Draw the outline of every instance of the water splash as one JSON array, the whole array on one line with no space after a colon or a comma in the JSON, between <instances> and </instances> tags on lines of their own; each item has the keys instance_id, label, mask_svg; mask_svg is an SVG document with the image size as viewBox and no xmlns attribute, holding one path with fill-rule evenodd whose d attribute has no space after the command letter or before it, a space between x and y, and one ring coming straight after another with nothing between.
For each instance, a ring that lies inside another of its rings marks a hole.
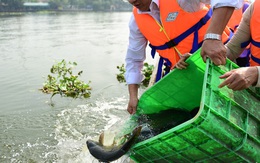
<instances>
[{"instance_id":1,"label":"water splash","mask_svg":"<svg viewBox=\"0 0 260 163\"><path fill-rule=\"evenodd\" d=\"M76 108L70 109L66 109L60 112L57 116L56 124L55 129L55 138L58 142L55 148L51 153L56 155L57 159L57 163L61 162L82 163L80 162L95 163L99 163L89 152L86 146L86 140L91 139L97 139L101 132L109 130L119 132L115 130L117 126L124 123L127 118L128 120L129 114L125 111L127 100L123 98L116 98L118 99L109 100L113 102L103 101L97 101L94 103L85 105L81 105ZM112 163L125 163L130 162L129 156L125 156Z\"/></svg>"},{"instance_id":2,"label":"water splash","mask_svg":"<svg viewBox=\"0 0 260 163\"><path fill-rule=\"evenodd\" d=\"M110 129L116 126L116 124L122 125L129 115L126 110L127 99L124 96L119 98L97 100L88 104L72 107L63 108L60 110L52 110L52 114L47 113L41 114L28 114L28 116L17 114L9 118L0 115L0 119L2 131L0 138L2 143L0 153L0 162L9 162L13 163L20 162L33 162L42 163L46 162L59 163L67 162L80 163L84 162L89 163L99 162L91 156L86 146L86 141L89 139L94 139L102 132ZM116 163L128 163L129 158L126 156L119 159Z\"/></svg>"}]
</instances>

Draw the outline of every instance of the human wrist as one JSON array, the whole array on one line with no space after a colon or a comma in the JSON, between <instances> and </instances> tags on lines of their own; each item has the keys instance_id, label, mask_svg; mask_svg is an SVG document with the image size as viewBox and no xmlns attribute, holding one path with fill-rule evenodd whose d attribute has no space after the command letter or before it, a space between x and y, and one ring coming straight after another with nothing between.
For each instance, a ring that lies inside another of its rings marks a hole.
<instances>
[{"instance_id":1,"label":"human wrist","mask_svg":"<svg viewBox=\"0 0 260 163\"><path fill-rule=\"evenodd\" d=\"M258 72L257 79L257 80L254 86L256 87L260 87L260 66L255 67L257 68L257 74Z\"/></svg>"},{"instance_id":2,"label":"human wrist","mask_svg":"<svg viewBox=\"0 0 260 163\"><path fill-rule=\"evenodd\" d=\"M139 85L137 84L129 84L128 86L129 94L129 98L132 99L136 99L138 96L138 89Z\"/></svg>"},{"instance_id":3,"label":"human wrist","mask_svg":"<svg viewBox=\"0 0 260 163\"><path fill-rule=\"evenodd\" d=\"M218 34L214 33L207 33L206 35L205 33L204 40L217 40L221 41L222 40L222 36Z\"/></svg>"}]
</instances>

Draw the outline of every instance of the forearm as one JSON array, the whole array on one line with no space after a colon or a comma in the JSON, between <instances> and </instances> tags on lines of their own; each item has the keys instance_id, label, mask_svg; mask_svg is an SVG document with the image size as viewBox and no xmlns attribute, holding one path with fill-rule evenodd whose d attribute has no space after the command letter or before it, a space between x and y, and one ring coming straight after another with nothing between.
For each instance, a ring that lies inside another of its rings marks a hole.
<instances>
[{"instance_id":1,"label":"forearm","mask_svg":"<svg viewBox=\"0 0 260 163\"><path fill-rule=\"evenodd\" d=\"M206 33L213 33L217 34L222 35L223 32L230 18L231 17L234 10L234 8L232 7L221 7L219 8L215 8L213 12L212 19L211 17L211 22L208 29Z\"/></svg>"},{"instance_id":2,"label":"forearm","mask_svg":"<svg viewBox=\"0 0 260 163\"><path fill-rule=\"evenodd\" d=\"M202 56L204 62L206 62L206 58L210 58L216 66L217 65L224 65L226 62L226 51L227 51L219 36L221 36L229 20L233 13L234 9L238 7L238 8L241 7L242 1L242 0L235 1L233 0L211 0L211 5L213 9L213 13L210 24L206 32L204 39L205 40L202 45L201 50L201 58Z\"/></svg>"},{"instance_id":3,"label":"forearm","mask_svg":"<svg viewBox=\"0 0 260 163\"><path fill-rule=\"evenodd\" d=\"M244 46L242 49L241 44L242 43L249 41L251 37L250 26L250 20L252 13L253 9L253 5L251 5L245 12L243 15L243 17L234 35L230 41L226 44L227 50L227 57L232 60L234 60L237 58L238 58L245 48Z\"/></svg>"},{"instance_id":4,"label":"forearm","mask_svg":"<svg viewBox=\"0 0 260 163\"><path fill-rule=\"evenodd\" d=\"M127 108L127 111L131 114L135 114L137 109L138 101L138 86L139 88L138 84L130 84L128 85L129 95L129 100Z\"/></svg>"},{"instance_id":5,"label":"forearm","mask_svg":"<svg viewBox=\"0 0 260 163\"><path fill-rule=\"evenodd\" d=\"M255 86L258 87L260 87L260 66L257 66L258 72L258 78L257 82Z\"/></svg>"},{"instance_id":6,"label":"forearm","mask_svg":"<svg viewBox=\"0 0 260 163\"><path fill-rule=\"evenodd\" d=\"M143 76L141 72L143 67L143 63L146 58L146 53L147 39L143 36L138 27L133 16L132 16L129 24L129 28L130 32L129 37L129 42L127 51L125 59L125 65L126 63L125 69L126 67L125 77L127 84L139 84L142 82L143 78Z\"/></svg>"},{"instance_id":7,"label":"forearm","mask_svg":"<svg viewBox=\"0 0 260 163\"><path fill-rule=\"evenodd\" d=\"M235 7L237 9L241 8L243 4L244 0L199 0L203 2L204 1L210 1L211 6L214 8L225 7L223 6Z\"/></svg>"},{"instance_id":8,"label":"forearm","mask_svg":"<svg viewBox=\"0 0 260 163\"><path fill-rule=\"evenodd\" d=\"M238 58L246 47L241 47L241 43L242 43L246 42L250 40L250 30L249 25L243 24L245 23L240 23L240 24L236 32L230 41L226 44L227 50L227 56L229 59L234 60Z\"/></svg>"},{"instance_id":9,"label":"forearm","mask_svg":"<svg viewBox=\"0 0 260 163\"><path fill-rule=\"evenodd\" d=\"M138 91L139 85L137 84L129 84L128 87L129 94L129 98L132 99L138 98Z\"/></svg>"}]
</instances>

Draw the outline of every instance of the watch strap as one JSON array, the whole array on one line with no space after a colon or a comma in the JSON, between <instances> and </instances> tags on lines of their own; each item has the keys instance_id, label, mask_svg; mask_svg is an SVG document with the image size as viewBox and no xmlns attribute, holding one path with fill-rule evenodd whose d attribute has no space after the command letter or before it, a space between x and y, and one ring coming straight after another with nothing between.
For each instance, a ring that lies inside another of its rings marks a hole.
<instances>
[{"instance_id":1,"label":"watch strap","mask_svg":"<svg viewBox=\"0 0 260 163\"><path fill-rule=\"evenodd\" d=\"M207 33L206 35L205 33L204 40L210 40L208 39L213 40L217 40L221 41L222 40L221 35L213 33Z\"/></svg>"}]
</instances>

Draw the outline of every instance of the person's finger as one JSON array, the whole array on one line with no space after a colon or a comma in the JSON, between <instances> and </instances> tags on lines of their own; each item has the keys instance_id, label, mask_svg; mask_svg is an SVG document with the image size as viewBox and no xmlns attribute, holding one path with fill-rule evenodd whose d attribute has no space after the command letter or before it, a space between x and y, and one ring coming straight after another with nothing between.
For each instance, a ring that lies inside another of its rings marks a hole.
<instances>
[{"instance_id":1,"label":"person's finger","mask_svg":"<svg viewBox=\"0 0 260 163\"><path fill-rule=\"evenodd\" d=\"M228 77L232 74L233 70L228 72L227 72L224 74L218 77L221 79L223 79Z\"/></svg>"},{"instance_id":2,"label":"person's finger","mask_svg":"<svg viewBox=\"0 0 260 163\"><path fill-rule=\"evenodd\" d=\"M186 69L188 65L186 62L182 61L183 62L178 62L176 65L177 68L180 69Z\"/></svg>"},{"instance_id":3,"label":"person's finger","mask_svg":"<svg viewBox=\"0 0 260 163\"><path fill-rule=\"evenodd\" d=\"M179 69L181 69L180 62L181 64L182 60L181 58L176 64L175 67Z\"/></svg>"},{"instance_id":4,"label":"person's finger","mask_svg":"<svg viewBox=\"0 0 260 163\"><path fill-rule=\"evenodd\" d=\"M180 65L182 68L185 68L189 65L185 62L181 62Z\"/></svg>"},{"instance_id":5,"label":"person's finger","mask_svg":"<svg viewBox=\"0 0 260 163\"><path fill-rule=\"evenodd\" d=\"M242 90L246 88L246 86L244 85L236 85L233 90Z\"/></svg>"},{"instance_id":6,"label":"person's finger","mask_svg":"<svg viewBox=\"0 0 260 163\"><path fill-rule=\"evenodd\" d=\"M227 87L230 89L235 90L233 91L241 90L245 88L245 86L237 83L235 82L230 83Z\"/></svg>"},{"instance_id":7,"label":"person's finger","mask_svg":"<svg viewBox=\"0 0 260 163\"><path fill-rule=\"evenodd\" d=\"M217 66L226 64L226 59L225 54L219 53L216 55L210 54L208 55L209 57L216 66L217 64Z\"/></svg>"},{"instance_id":8,"label":"person's finger","mask_svg":"<svg viewBox=\"0 0 260 163\"><path fill-rule=\"evenodd\" d=\"M206 63L207 55L203 52L201 52L201 56L204 62Z\"/></svg>"},{"instance_id":9,"label":"person's finger","mask_svg":"<svg viewBox=\"0 0 260 163\"><path fill-rule=\"evenodd\" d=\"M250 81L246 78L245 80L233 80L235 81L231 84L233 84L232 87L233 90L242 90L247 88L251 85Z\"/></svg>"},{"instance_id":10,"label":"person's finger","mask_svg":"<svg viewBox=\"0 0 260 163\"><path fill-rule=\"evenodd\" d=\"M222 62L220 58L216 57L210 59L212 60L214 64L218 66L222 64Z\"/></svg>"},{"instance_id":11,"label":"person's finger","mask_svg":"<svg viewBox=\"0 0 260 163\"><path fill-rule=\"evenodd\" d=\"M186 67L180 64L178 67L180 68L178 69L185 69Z\"/></svg>"},{"instance_id":12,"label":"person's finger","mask_svg":"<svg viewBox=\"0 0 260 163\"><path fill-rule=\"evenodd\" d=\"M230 76L225 79L227 80L225 80L217 87L221 88L227 85L230 86L230 85L234 80L232 76Z\"/></svg>"},{"instance_id":13,"label":"person's finger","mask_svg":"<svg viewBox=\"0 0 260 163\"><path fill-rule=\"evenodd\" d=\"M135 108L132 112L132 114L135 114L136 113L136 109Z\"/></svg>"},{"instance_id":14,"label":"person's finger","mask_svg":"<svg viewBox=\"0 0 260 163\"><path fill-rule=\"evenodd\" d=\"M187 53L183 55L183 60L185 61L192 55L189 53Z\"/></svg>"},{"instance_id":15,"label":"person's finger","mask_svg":"<svg viewBox=\"0 0 260 163\"><path fill-rule=\"evenodd\" d=\"M127 111L130 113L128 114L133 114L134 110L134 109L130 104L127 109Z\"/></svg>"},{"instance_id":16,"label":"person's finger","mask_svg":"<svg viewBox=\"0 0 260 163\"><path fill-rule=\"evenodd\" d=\"M221 65L225 65L226 63L226 59L228 58L224 57L221 57L220 61L221 59Z\"/></svg>"},{"instance_id":17,"label":"person's finger","mask_svg":"<svg viewBox=\"0 0 260 163\"><path fill-rule=\"evenodd\" d=\"M183 70L183 67L179 65L177 66L176 64L176 68L181 70L182 68Z\"/></svg>"},{"instance_id":18,"label":"person's finger","mask_svg":"<svg viewBox=\"0 0 260 163\"><path fill-rule=\"evenodd\" d=\"M227 83L228 82L224 81L223 82L219 84L218 88L221 88L227 85Z\"/></svg>"},{"instance_id":19,"label":"person's finger","mask_svg":"<svg viewBox=\"0 0 260 163\"><path fill-rule=\"evenodd\" d=\"M128 107L127 110L130 115L132 112L131 108Z\"/></svg>"},{"instance_id":20,"label":"person's finger","mask_svg":"<svg viewBox=\"0 0 260 163\"><path fill-rule=\"evenodd\" d=\"M231 84L230 82L227 86L229 89L236 90L236 85L235 84L231 82Z\"/></svg>"},{"instance_id":21,"label":"person's finger","mask_svg":"<svg viewBox=\"0 0 260 163\"><path fill-rule=\"evenodd\" d=\"M135 114L135 109L131 108L129 112L131 114Z\"/></svg>"}]
</instances>

